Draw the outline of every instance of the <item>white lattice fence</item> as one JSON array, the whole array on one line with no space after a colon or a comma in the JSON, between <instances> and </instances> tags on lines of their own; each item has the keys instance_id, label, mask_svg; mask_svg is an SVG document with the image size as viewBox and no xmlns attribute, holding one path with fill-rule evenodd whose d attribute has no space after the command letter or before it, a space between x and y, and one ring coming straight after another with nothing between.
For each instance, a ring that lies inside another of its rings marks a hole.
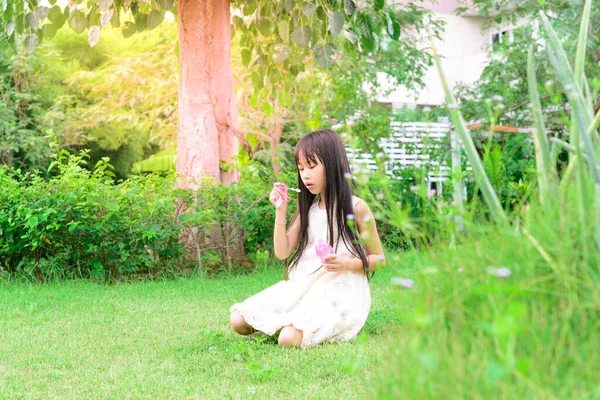
<instances>
[{"instance_id":1,"label":"white lattice fence","mask_svg":"<svg viewBox=\"0 0 600 400\"><path fill-rule=\"evenodd\" d=\"M388 160L385 164L388 175L393 176L395 171L407 167L418 167L424 165L430 166L427 180L431 189L435 188L440 195L442 190L442 182L448 179L450 167L436 160L431 160L427 148L436 148L444 139L449 138L451 127L449 123L427 123L423 122L403 123L391 123L393 132L390 138L380 140L380 145ZM377 170L375 159L371 155L360 151L346 148L352 169L354 173L360 169L367 168L371 170Z\"/></svg>"}]
</instances>

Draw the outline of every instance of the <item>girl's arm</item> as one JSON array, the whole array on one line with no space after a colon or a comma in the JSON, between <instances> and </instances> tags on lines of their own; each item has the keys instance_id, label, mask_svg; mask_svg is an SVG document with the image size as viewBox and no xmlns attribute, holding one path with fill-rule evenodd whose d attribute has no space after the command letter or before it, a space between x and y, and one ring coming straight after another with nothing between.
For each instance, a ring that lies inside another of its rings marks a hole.
<instances>
[{"instance_id":1,"label":"girl's arm","mask_svg":"<svg viewBox=\"0 0 600 400\"><path fill-rule=\"evenodd\" d=\"M354 210L355 219L359 233L364 242L367 249L367 258L369 266L368 270L371 271L385 267L385 258L380 239L378 234L375 220L371 211L366 203L361 200L355 205ZM332 255L324 258L324 268L330 271L345 271L363 272L363 266L362 261L358 258L351 258L343 256Z\"/></svg>"},{"instance_id":2,"label":"girl's arm","mask_svg":"<svg viewBox=\"0 0 600 400\"><path fill-rule=\"evenodd\" d=\"M286 259L297 245L300 228L300 219L298 214L287 231L286 232L287 216L287 203L285 200L276 210L276 214L274 232L274 249L275 255L278 259L282 260ZM270 201L275 207L278 200L283 195L282 190L278 188L279 183L275 183L270 195Z\"/></svg>"},{"instance_id":3,"label":"girl's arm","mask_svg":"<svg viewBox=\"0 0 600 400\"><path fill-rule=\"evenodd\" d=\"M300 218L298 214L286 232L286 216L287 206L282 204L278 210L277 208L276 215L274 233L274 249L276 257L281 260L287 259L298 243L298 240L300 228Z\"/></svg>"}]
</instances>

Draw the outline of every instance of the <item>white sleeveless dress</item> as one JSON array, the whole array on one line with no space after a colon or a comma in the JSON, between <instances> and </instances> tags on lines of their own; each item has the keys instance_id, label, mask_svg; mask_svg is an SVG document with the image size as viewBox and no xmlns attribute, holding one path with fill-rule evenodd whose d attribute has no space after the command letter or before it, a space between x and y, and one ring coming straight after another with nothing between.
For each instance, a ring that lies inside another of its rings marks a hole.
<instances>
[{"instance_id":1,"label":"white sleeveless dress","mask_svg":"<svg viewBox=\"0 0 600 400\"><path fill-rule=\"evenodd\" d=\"M316 253L315 246L320 239L327 240L327 221L326 210L320 209L316 200L309 212L308 244L295 269L291 272L288 280L282 281L231 307L231 311L238 311L252 327L269 335L277 333L281 328L291 325L303 332L302 348L308 348L324 342L344 342L353 340L364 325L370 309L371 303L370 287L367 278L363 272L329 272L321 267L322 263ZM337 232L333 243L338 255L347 254L351 257L350 252L343 240L338 240ZM352 200L353 208L361 199L353 195Z\"/></svg>"}]
</instances>

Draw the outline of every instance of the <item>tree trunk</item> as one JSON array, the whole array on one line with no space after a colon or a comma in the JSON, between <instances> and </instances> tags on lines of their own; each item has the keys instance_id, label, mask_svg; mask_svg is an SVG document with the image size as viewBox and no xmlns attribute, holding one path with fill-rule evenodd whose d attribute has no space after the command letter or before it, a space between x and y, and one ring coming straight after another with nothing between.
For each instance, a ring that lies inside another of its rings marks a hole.
<instances>
[{"instance_id":1,"label":"tree trunk","mask_svg":"<svg viewBox=\"0 0 600 400\"><path fill-rule=\"evenodd\" d=\"M230 57L231 29L229 0L180 0L178 4L179 24L180 64L179 118L177 148L177 173L180 177L179 186L184 188L193 189L198 187L198 179L205 177L212 177L214 181L226 184L239 181L239 171L232 169L221 170L220 161L229 163L238 150L238 140L233 132L237 129L238 120ZM248 262L243 247L243 230L227 250L228 261L230 254L234 261ZM200 243L200 246L222 245L224 240L216 231L210 233L216 243ZM191 248L190 238L183 238L189 243ZM234 222L224 221L228 226Z\"/></svg>"},{"instance_id":2,"label":"tree trunk","mask_svg":"<svg viewBox=\"0 0 600 400\"><path fill-rule=\"evenodd\" d=\"M180 186L188 188L197 187L196 181L202 177L208 176L217 181L232 182L240 179L236 173L220 173L219 160L229 161L237 149L237 140L229 127L237 125L237 114L233 86L233 75L229 64L231 29L229 18L229 0L182 0L178 2L179 20L180 62L180 83L177 170L181 177Z\"/></svg>"}]
</instances>

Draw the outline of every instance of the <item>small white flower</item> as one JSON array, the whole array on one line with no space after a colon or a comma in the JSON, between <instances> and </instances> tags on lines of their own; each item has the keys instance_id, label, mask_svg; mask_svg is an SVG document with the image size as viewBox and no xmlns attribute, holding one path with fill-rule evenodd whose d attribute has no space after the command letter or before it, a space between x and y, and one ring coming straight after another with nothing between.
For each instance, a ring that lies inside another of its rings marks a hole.
<instances>
[{"instance_id":1,"label":"small white flower","mask_svg":"<svg viewBox=\"0 0 600 400\"><path fill-rule=\"evenodd\" d=\"M486 104L491 104L492 100L491 98L486 98L485 101Z\"/></svg>"},{"instance_id":2,"label":"small white flower","mask_svg":"<svg viewBox=\"0 0 600 400\"><path fill-rule=\"evenodd\" d=\"M414 286L414 281L410 279L402 278L398 277L394 277L391 282L392 284L393 285L408 289L412 289Z\"/></svg>"},{"instance_id":3,"label":"small white flower","mask_svg":"<svg viewBox=\"0 0 600 400\"><path fill-rule=\"evenodd\" d=\"M431 107L427 106L425 106L422 111L426 113L431 112Z\"/></svg>"},{"instance_id":4,"label":"small white flower","mask_svg":"<svg viewBox=\"0 0 600 400\"><path fill-rule=\"evenodd\" d=\"M378 152L380 153L377 153L377 157L380 158L386 157L384 156L386 155L382 152Z\"/></svg>"},{"instance_id":5,"label":"small white flower","mask_svg":"<svg viewBox=\"0 0 600 400\"><path fill-rule=\"evenodd\" d=\"M504 109L505 107L505 105L503 104L498 104L493 108L500 110Z\"/></svg>"},{"instance_id":6,"label":"small white flower","mask_svg":"<svg viewBox=\"0 0 600 400\"><path fill-rule=\"evenodd\" d=\"M376 196L377 199L379 200L383 200L384 198L384 194L382 193L378 193Z\"/></svg>"},{"instance_id":7,"label":"small white flower","mask_svg":"<svg viewBox=\"0 0 600 400\"><path fill-rule=\"evenodd\" d=\"M544 85L546 86L544 87L549 87L553 85L553 81L549 80L547 80Z\"/></svg>"},{"instance_id":8,"label":"small white flower","mask_svg":"<svg viewBox=\"0 0 600 400\"><path fill-rule=\"evenodd\" d=\"M460 273L464 272L464 268L460 267L456 270Z\"/></svg>"},{"instance_id":9,"label":"small white flower","mask_svg":"<svg viewBox=\"0 0 600 400\"><path fill-rule=\"evenodd\" d=\"M355 218L354 214L349 214L346 216L347 220L354 220Z\"/></svg>"},{"instance_id":10,"label":"small white flower","mask_svg":"<svg viewBox=\"0 0 600 400\"><path fill-rule=\"evenodd\" d=\"M458 104L454 103L451 103L447 105L447 108L450 109L457 109L459 108Z\"/></svg>"},{"instance_id":11,"label":"small white flower","mask_svg":"<svg viewBox=\"0 0 600 400\"><path fill-rule=\"evenodd\" d=\"M492 95L492 100L499 102L502 102L504 100L503 96L499 95L494 95L493 97Z\"/></svg>"},{"instance_id":12,"label":"small white flower","mask_svg":"<svg viewBox=\"0 0 600 400\"><path fill-rule=\"evenodd\" d=\"M418 186L412 185L414 186L410 186L409 190L414 192L418 190Z\"/></svg>"},{"instance_id":13,"label":"small white flower","mask_svg":"<svg viewBox=\"0 0 600 400\"><path fill-rule=\"evenodd\" d=\"M363 221L366 222L370 221L371 220L371 216L372 215L368 214L364 216Z\"/></svg>"},{"instance_id":14,"label":"small white flower","mask_svg":"<svg viewBox=\"0 0 600 400\"><path fill-rule=\"evenodd\" d=\"M504 278L509 277L512 273L510 269L505 267L499 267L501 268L493 267L487 267L486 270L489 274L494 275L498 277Z\"/></svg>"}]
</instances>

